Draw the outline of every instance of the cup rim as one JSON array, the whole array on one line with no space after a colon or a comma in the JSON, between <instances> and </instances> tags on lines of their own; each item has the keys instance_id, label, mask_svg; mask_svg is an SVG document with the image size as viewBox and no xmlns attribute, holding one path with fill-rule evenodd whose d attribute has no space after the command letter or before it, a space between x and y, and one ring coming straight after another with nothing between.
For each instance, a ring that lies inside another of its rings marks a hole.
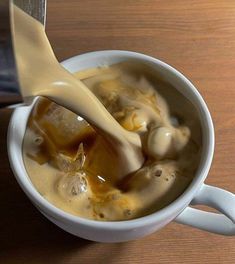
<instances>
[{"instance_id":1,"label":"cup rim","mask_svg":"<svg viewBox=\"0 0 235 264\"><path fill-rule=\"evenodd\" d=\"M131 228L135 228L160 221L171 215L174 217L174 213L176 212L180 213L188 204L193 198L198 189L204 181L209 171L213 157L214 149L214 131L212 119L209 111L205 102L200 94L193 84L180 72L168 64L158 59L144 54L131 51L117 50L103 50L99 51L94 51L75 56L63 61L61 64L66 68L68 68L70 64L83 59L93 58L97 55L102 55L106 57L113 56L113 55L130 57L147 61L159 66L174 75L184 83L190 90L194 97L201 117L204 121L204 125L205 135L207 139L203 144L205 144L204 149L205 149L204 158L200 163L200 170L199 168L193 180L183 193L167 206L151 214L134 219L118 221L101 221L88 219L70 214L57 207L48 201L42 196L39 193L30 181L27 174L25 167L20 165L22 158L22 152L20 149L21 157L15 154L17 147L21 149L22 145L17 144L15 139L17 131L17 123L22 115L21 110L25 111L26 108L28 113L25 113L27 121L33 105L20 107L15 110L12 116L9 124L7 142L9 159L11 167L16 179L26 194L36 206L41 211L45 210L47 215L50 217L63 222L63 219L74 223L78 223L84 226L109 230L121 230Z\"/></svg>"}]
</instances>

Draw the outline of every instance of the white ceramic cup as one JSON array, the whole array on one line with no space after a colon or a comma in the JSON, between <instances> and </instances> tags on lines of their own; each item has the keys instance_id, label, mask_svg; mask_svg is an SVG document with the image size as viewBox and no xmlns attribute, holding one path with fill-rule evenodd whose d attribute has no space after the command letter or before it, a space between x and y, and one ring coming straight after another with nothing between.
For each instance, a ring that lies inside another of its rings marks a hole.
<instances>
[{"instance_id":1,"label":"white ceramic cup","mask_svg":"<svg viewBox=\"0 0 235 264\"><path fill-rule=\"evenodd\" d=\"M22 143L29 115L32 109L33 105L27 106L23 106L16 108L9 124L8 137L8 151L11 167L18 182L23 190L32 202L44 216L66 231L79 237L100 242L120 242L134 239L148 235L160 229L173 220L179 223L185 224L211 232L226 235L235 235L235 195L224 190L211 186L205 185L204 182L208 174L212 160L214 148L214 132L212 120L207 107L201 96L192 83L179 72L167 64L155 58L134 52L110 50L111 51L103 51L93 52L73 57L63 62L62 65L71 72L76 72L83 69L116 63L124 60L133 59L148 63L166 80L193 103L197 110L202 128L202 136L203 140L202 155L201 161L194 179L184 193L169 205L157 212L137 219L124 221L106 222L90 220L75 216L65 212L50 203L38 193L27 174L22 157ZM203 204L216 209L221 213L214 213L202 211L188 206L191 204Z\"/></svg>"}]
</instances>

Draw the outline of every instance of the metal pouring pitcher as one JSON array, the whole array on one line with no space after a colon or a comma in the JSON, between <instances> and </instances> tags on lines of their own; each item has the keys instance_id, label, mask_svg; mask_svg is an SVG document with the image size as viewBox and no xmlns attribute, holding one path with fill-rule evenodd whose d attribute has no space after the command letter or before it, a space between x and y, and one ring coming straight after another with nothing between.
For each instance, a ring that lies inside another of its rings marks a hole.
<instances>
[{"instance_id":1,"label":"metal pouring pitcher","mask_svg":"<svg viewBox=\"0 0 235 264\"><path fill-rule=\"evenodd\" d=\"M16 62L14 54L14 50L12 40L12 29L11 24L12 16L12 5L15 4L30 15L38 20L45 26L46 10L46 0L13 0L15 1L7 0L1 0L0 3L0 108L13 104L22 102L23 100L20 90L20 85L18 80Z\"/></svg>"}]
</instances>

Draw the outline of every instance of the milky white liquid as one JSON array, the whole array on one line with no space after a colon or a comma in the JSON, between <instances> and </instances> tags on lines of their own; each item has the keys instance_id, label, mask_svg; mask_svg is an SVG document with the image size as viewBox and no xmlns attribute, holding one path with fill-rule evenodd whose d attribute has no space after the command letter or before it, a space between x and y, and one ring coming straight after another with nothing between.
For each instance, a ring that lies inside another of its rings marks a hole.
<instances>
[{"instance_id":1,"label":"milky white liquid","mask_svg":"<svg viewBox=\"0 0 235 264\"><path fill-rule=\"evenodd\" d=\"M56 59L46 35L43 26L39 22L28 15L18 8L14 6L13 11L13 24L14 32L13 37L18 71L22 93L25 98L40 95L49 98L57 103L62 105L83 117L85 119L102 134L115 153L122 167L122 171L119 176L122 176L140 168L144 160L141 151L141 142L139 136L123 129L108 112L105 108L82 82L75 78L60 65Z\"/></svg>"}]
</instances>

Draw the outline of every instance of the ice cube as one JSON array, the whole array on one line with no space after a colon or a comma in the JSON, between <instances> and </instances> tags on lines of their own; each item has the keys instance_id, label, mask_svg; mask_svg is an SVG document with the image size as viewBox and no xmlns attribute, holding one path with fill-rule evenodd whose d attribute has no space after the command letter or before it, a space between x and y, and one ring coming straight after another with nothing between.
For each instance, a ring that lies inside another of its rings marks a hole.
<instances>
[{"instance_id":1,"label":"ice cube","mask_svg":"<svg viewBox=\"0 0 235 264\"><path fill-rule=\"evenodd\" d=\"M82 194L83 193L87 192L88 187L87 183L86 176L85 172L81 171L73 173L67 173L62 176L59 182L58 186L59 192L63 194L66 198L67 195L73 196L77 196Z\"/></svg>"},{"instance_id":2,"label":"ice cube","mask_svg":"<svg viewBox=\"0 0 235 264\"><path fill-rule=\"evenodd\" d=\"M80 134L82 130L89 127L88 123L83 119L72 112L52 102L44 116L43 120L41 121L41 125L46 131L52 139L57 145L63 145L63 146L71 144L75 140L77 139Z\"/></svg>"},{"instance_id":3,"label":"ice cube","mask_svg":"<svg viewBox=\"0 0 235 264\"><path fill-rule=\"evenodd\" d=\"M71 157L62 153L59 153L55 158L55 162L59 170L63 171L64 172L73 172L78 171L82 169L84 165L86 157L85 156L84 148L83 147L83 143L80 143L78 150L75 156L73 157Z\"/></svg>"}]
</instances>

